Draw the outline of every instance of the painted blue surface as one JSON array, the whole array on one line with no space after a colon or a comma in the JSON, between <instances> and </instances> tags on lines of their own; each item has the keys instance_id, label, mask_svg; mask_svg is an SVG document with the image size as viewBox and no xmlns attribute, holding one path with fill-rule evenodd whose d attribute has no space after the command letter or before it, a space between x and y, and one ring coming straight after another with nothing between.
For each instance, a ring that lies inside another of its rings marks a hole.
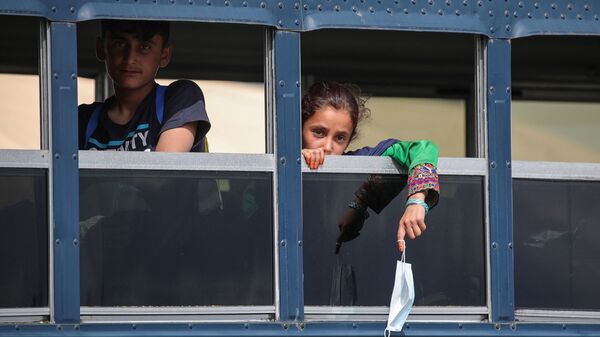
<instances>
[{"instance_id":1,"label":"painted blue surface","mask_svg":"<svg viewBox=\"0 0 600 337\"><path fill-rule=\"evenodd\" d=\"M280 286L279 299L279 318L283 321L303 321L303 292L302 269L303 260L302 235L302 218L301 205L302 199L300 153L301 146L300 77L300 34L295 32L285 32L279 31L274 33L273 47L274 51L275 77L274 85L275 89L276 141L275 157L277 164L278 221L279 263L279 282Z\"/></svg>"},{"instance_id":2,"label":"painted blue surface","mask_svg":"<svg viewBox=\"0 0 600 337\"><path fill-rule=\"evenodd\" d=\"M224 324L220 323L210 324L108 324L58 325L0 325L0 336L79 336L102 337L135 336L154 337L197 336L375 336L383 336L384 323L308 323L300 324L262 323L247 324L239 323ZM598 325L582 324L491 324L469 323L413 323L406 326L404 333L407 336L545 336L568 337L585 336L599 336ZM400 336L396 333L391 336Z\"/></svg>"},{"instance_id":3,"label":"painted blue surface","mask_svg":"<svg viewBox=\"0 0 600 337\"><path fill-rule=\"evenodd\" d=\"M565 0L543 1L509 0L318 0L99 0L87 1L65 0L44 1L36 0L5 0L0 2L0 14L42 16L54 21L80 21L105 18L152 19L242 23L265 25L282 29L303 31L328 28L389 29L399 30L457 32L485 35L494 38L513 38L545 34L583 34L600 35L600 3L592 0Z\"/></svg>"},{"instance_id":4,"label":"painted blue surface","mask_svg":"<svg viewBox=\"0 0 600 337\"><path fill-rule=\"evenodd\" d=\"M489 193L490 259L491 271L490 275L491 283L492 322L509 322L514 320L514 267L512 243L512 186L511 161L511 66L511 52L509 40L490 39L487 43L487 69L488 145Z\"/></svg>"},{"instance_id":5,"label":"painted blue surface","mask_svg":"<svg viewBox=\"0 0 600 337\"><path fill-rule=\"evenodd\" d=\"M77 154L78 149L77 132L78 128L77 117L77 81L76 26L71 23L60 23L56 22L50 24L51 56L51 71L50 75L51 107L50 115L52 128L50 142L52 193L52 213L54 238L52 239L54 272L54 318L57 323L79 323L79 254L78 161Z\"/></svg>"}]
</instances>

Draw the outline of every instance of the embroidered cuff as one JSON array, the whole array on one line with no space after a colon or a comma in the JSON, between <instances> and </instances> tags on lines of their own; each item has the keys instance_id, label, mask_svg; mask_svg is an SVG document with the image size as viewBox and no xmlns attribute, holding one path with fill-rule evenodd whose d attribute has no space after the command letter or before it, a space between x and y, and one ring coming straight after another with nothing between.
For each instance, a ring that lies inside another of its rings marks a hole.
<instances>
[{"instance_id":1,"label":"embroidered cuff","mask_svg":"<svg viewBox=\"0 0 600 337\"><path fill-rule=\"evenodd\" d=\"M423 163L425 164L420 164L414 167L408 178L408 196L420 191L429 190L425 201L432 209L437 203L439 198L439 183L437 169L435 166L429 163Z\"/></svg>"}]
</instances>

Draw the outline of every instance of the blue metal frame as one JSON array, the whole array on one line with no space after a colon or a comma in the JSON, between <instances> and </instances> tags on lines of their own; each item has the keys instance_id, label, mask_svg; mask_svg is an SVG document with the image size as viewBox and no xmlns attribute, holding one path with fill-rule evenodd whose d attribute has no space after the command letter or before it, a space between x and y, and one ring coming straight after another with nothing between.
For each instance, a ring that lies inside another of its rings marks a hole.
<instances>
[{"instance_id":1,"label":"blue metal frame","mask_svg":"<svg viewBox=\"0 0 600 337\"><path fill-rule=\"evenodd\" d=\"M512 186L511 163L511 52L509 40L489 39L487 43L487 102L489 186L489 209L490 263L492 322L509 322L514 321L514 279L512 239Z\"/></svg>"},{"instance_id":2,"label":"blue metal frame","mask_svg":"<svg viewBox=\"0 0 600 337\"><path fill-rule=\"evenodd\" d=\"M54 289L53 318L56 323L78 323L80 318L79 283L79 226L78 149L77 132L78 128L77 117L77 65L76 24L53 22L50 24L50 38L51 68L50 75L51 107L50 111L51 125L50 143L51 165L51 198L53 233L53 283Z\"/></svg>"},{"instance_id":3,"label":"blue metal frame","mask_svg":"<svg viewBox=\"0 0 600 337\"><path fill-rule=\"evenodd\" d=\"M0 336L56 336L71 335L94 336L203 336L226 335L271 336L301 335L312 336L379 336L383 333L384 323L317 323L304 321L303 302L302 194L300 156L300 32L326 28L380 29L469 33L487 36L487 88L491 287L492 323L454 324L427 323L407 324L405 334L411 336L490 336L499 335L522 336L565 336L600 335L600 325L572 324L521 324L515 322L512 220L510 89L511 54L510 39L535 35L581 34L600 35L600 3L584 0L529 1L525 0L92 0L17 0L0 2L0 14L37 16L50 19L51 57L50 87L51 105L51 176L52 188L54 292L53 313L54 324L0 325ZM273 27L274 69L273 90L275 97L277 182L279 295L278 315L275 322L262 323L156 324L79 324L79 258L76 79L77 57L75 22L101 18L135 18L255 24Z\"/></svg>"},{"instance_id":4,"label":"blue metal frame","mask_svg":"<svg viewBox=\"0 0 600 337\"><path fill-rule=\"evenodd\" d=\"M300 151L301 146L300 115L300 34L295 32L276 31L273 38L274 58L275 113L276 123L276 143L275 156L277 163L278 228L279 240L279 317L280 321L290 321L294 322L303 320L303 287L302 272L303 258L302 235L302 206L301 172Z\"/></svg>"}]
</instances>

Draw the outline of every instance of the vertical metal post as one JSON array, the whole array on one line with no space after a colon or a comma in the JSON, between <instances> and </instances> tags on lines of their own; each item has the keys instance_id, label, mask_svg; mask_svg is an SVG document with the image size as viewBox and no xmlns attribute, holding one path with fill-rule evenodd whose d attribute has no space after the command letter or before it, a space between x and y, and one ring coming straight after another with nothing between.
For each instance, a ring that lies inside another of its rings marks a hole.
<instances>
[{"instance_id":1,"label":"vertical metal post","mask_svg":"<svg viewBox=\"0 0 600 337\"><path fill-rule=\"evenodd\" d=\"M77 61L76 24L52 21L49 25L50 41L49 51L50 63L50 129L49 152L51 156L50 165L50 218L52 228L53 284L53 301L51 314L54 321L60 324L78 323L80 318L80 304L79 295L80 287L79 258L78 149L77 86Z\"/></svg>"},{"instance_id":2,"label":"vertical metal post","mask_svg":"<svg viewBox=\"0 0 600 337\"><path fill-rule=\"evenodd\" d=\"M489 39L487 45L487 80L488 134L489 198L490 244L491 286L492 322L507 322L514 321L514 276L512 216L512 184L511 161L511 48L509 40Z\"/></svg>"},{"instance_id":3,"label":"vertical metal post","mask_svg":"<svg viewBox=\"0 0 600 337\"><path fill-rule=\"evenodd\" d=\"M301 147L300 76L300 36L299 32L275 31L273 39L274 65L275 109L276 128L275 133L276 138L275 157L277 164L277 176L276 183L277 199L279 284L278 301L279 306L278 319L282 321L303 321L303 293L302 270L303 257L302 236L302 211L301 207L302 199L300 151Z\"/></svg>"}]
</instances>

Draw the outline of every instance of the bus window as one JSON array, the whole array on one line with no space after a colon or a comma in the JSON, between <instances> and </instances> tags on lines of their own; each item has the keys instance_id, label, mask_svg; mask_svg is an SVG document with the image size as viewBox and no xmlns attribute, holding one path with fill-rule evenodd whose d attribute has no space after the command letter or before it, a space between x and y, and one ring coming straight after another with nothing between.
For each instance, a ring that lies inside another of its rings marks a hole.
<instances>
[{"instance_id":1,"label":"bus window","mask_svg":"<svg viewBox=\"0 0 600 337\"><path fill-rule=\"evenodd\" d=\"M390 31L371 31L325 30L305 33L302 37L302 72L304 90L313 83L322 80L331 80L359 85L364 97L368 97L367 106L371 111L371 117L360 126L360 136L350 145L350 149L375 144L380 140L391 137L403 140L430 139L440 148L440 157L472 157L477 155L467 142L476 143L475 135L469 132L467 126L474 117L474 37L464 35L396 32Z\"/></svg>"},{"instance_id":2,"label":"bus window","mask_svg":"<svg viewBox=\"0 0 600 337\"><path fill-rule=\"evenodd\" d=\"M325 80L359 85L371 116L358 125L358 138L350 143L348 150L375 145L387 138L406 140L428 139L436 143L441 157L459 157L458 161L469 161L464 157L476 157L477 134L468 128L480 112L474 107L475 53L474 37L465 35L374 31L325 30L305 33L302 37L302 71L305 92L314 83ZM396 241L399 221L405 209L406 189L398 195L377 215L371 208L359 236L353 240L342 244L340 256L333 253L339 232L338 225L359 190L367 180L376 179L389 186L404 186L408 176L401 174L381 176L376 172L382 167L349 164L327 168L326 172L303 171L304 262L304 275L306 314L318 317L319 313L348 313L361 314L386 313L393 282L382 284L380 280L393 280L396 260L400 258ZM407 261L412 262L415 278L415 305L423 307L466 307L479 319L487 313L485 245L484 174L476 176L440 176L441 193L438 206L426 217L427 230L416 240L407 240ZM372 175L357 174L357 169ZM440 311L450 315L452 310Z\"/></svg>"},{"instance_id":3,"label":"bus window","mask_svg":"<svg viewBox=\"0 0 600 337\"><path fill-rule=\"evenodd\" d=\"M40 114L40 92L38 63L39 51L39 20L34 18L5 16L0 16L0 21L3 28L0 32L0 43L4 51L0 57L0 149L41 149ZM19 29L14 29L10 27L19 27Z\"/></svg>"},{"instance_id":4,"label":"bus window","mask_svg":"<svg viewBox=\"0 0 600 337\"><path fill-rule=\"evenodd\" d=\"M512 122L512 152L514 160L600 163L600 138L597 134L600 124L600 79L598 75L598 64L596 56L600 51L600 37L554 36L517 39L513 42L513 69L512 73L513 85Z\"/></svg>"},{"instance_id":5,"label":"bus window","mask_svg":"<svg viewBox=\"0 0 600 337\"><path fill-rule=\"evenodd\" d=\"M173 46L173 55L169 65L161 69L157 75L157 82L162 85L167 85L178 79L191 79L203 90L206 110L211 123L211 129L207 135L209 152L216 153L266 153L265 101L264 96L264 29L259 27L224 24L212 24L177 22L171 22L170 40ZM95 40L100 34L99 21L81 22L78 27L79 63L79 75L93 81L96 101L102 101L113 93L111 80L106 74L103 64L95 58ZM90 89L86 86L85 101L80 93L80 103L90 103Z\"/></svg>"},{"instance_id":6,"label":"bus window","mask_svg":"<svg viewBox=\"0 0 600 337\"><path fill-rule=\"evenodd\" d=\"M261 165L267 169L250 171L245 163L256 164L257 159L271 163L266 147L264 88L264 28L251 26L178 22L170 22L170 40L173 47L172 61L168 66L159 70L156 81L165 87L179 79L193 80L202 90L206 109L212 126L207 136L209 153L226 152L235 153L237 167L227 164L232 171L205 170L203 164L223 158L218 155L199 155L195 158L176 153L160 163L176 167L172 171L148 163L146 158L128 154L136 163L147 167L143 169L125 169L126 162L116 160L108 169L95 167L91 163L80 171L81 295L82 315L94 315L95 307L238 306L268 306L267 314L274 312L273 200L272 165ZM80 91L80 99L101 101L115 93L102 63L95 59L95 42L100 33L99 21L78 23L79 67L80 83L85 84L85 93ZM86 158L82 155L79 166L86 165ZM89 151L90 158L98 152ZM182 171L180 165L189 165Z\"/></svg>"}]
</instances>

